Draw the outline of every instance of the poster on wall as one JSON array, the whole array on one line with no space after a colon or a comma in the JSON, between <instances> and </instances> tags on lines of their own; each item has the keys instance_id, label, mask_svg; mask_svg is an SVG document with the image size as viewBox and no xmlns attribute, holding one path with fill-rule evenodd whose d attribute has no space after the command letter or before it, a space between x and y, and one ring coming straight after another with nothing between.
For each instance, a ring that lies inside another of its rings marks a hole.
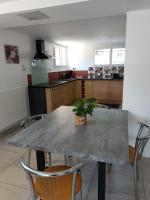
<instances>
[{"instance_id":1,"label":"poster on wall","mask_svg":"<svg viewBox=\"0 0 150 200\"><path fill-rule=\"evenodd\" d=\"M9 45L5 44L4 46L6 59L6 62L10 64L19 64L19 60L18 47L13 45Z\"/></svg>"}]
</instances>

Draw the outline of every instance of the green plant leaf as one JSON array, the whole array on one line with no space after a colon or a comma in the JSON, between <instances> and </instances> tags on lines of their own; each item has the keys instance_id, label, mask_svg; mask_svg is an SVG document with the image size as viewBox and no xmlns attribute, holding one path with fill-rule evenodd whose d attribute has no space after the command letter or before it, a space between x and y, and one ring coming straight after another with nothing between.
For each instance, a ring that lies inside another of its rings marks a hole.
<instances>
[{"instance_id":1,"label":"green plant leaf","mask_svg":"<svg viewBox=\"0 0 150 200\"><path fill-rule=\"evenodd\" d=\"M75 108L73 108L73 111L76 115L81 116L86 116L88 113L91 117L95 106L94 103L95 103L95 99L92 98L90 99L85 100L81 99L77 99L75 103L74 104Z\"/></svg>"}]
</instances>

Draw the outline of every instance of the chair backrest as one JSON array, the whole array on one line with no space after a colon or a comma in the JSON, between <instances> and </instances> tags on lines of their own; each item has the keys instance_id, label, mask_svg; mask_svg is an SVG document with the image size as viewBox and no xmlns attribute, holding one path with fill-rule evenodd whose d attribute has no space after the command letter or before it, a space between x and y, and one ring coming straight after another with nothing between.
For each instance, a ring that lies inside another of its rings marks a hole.
<instances>
[{"instance_id":1,"label":"chair backrest","mask_svg":"<svg viewBox=\"0 0 150 200\"><path fill-rule=\"evenodd\" d=\"M45 170L44 172L38 171L28 166L25 162L23 158L21 158L21 164L24 169L26 173L31 187L32 197L33 200L37 197L38 197L43 200L74 200L75 198L75 193L79 192L81 188L81 186L77 181L77 177L79 172L81 168L85 164L81 163L76 165L72 167L67 167L67 169L63 170L63 165L58 166L58 170L56 166L54 166ZM80 183L82 184L82 179Z\"/></svg>"},{"instance_id":2,"label":"chair backrest","mask_svg":"<svg viewBox=\"0 0 150 200\"><path fill-rule=\"evenodd\" d=\"M150 137L150 127L147 125L143 123L139 122L137 123L140 125L136 139L135 144L135 156L134 160L137 161L135 160L139 159L139 155L142 156L144 149Z\"/></svg>"},{"instance_id":3,"label":"chair backrest","mask_svg":"<svg viewBox=\"0 0 150 200\"><path fill-rule=\"evenodd\" d=\"M25 118L20 124L21 127L26 128L30 126L37 121L45 117L47 114L39 114L41 115L37 115Z\"/></svg>"}]
</instances>

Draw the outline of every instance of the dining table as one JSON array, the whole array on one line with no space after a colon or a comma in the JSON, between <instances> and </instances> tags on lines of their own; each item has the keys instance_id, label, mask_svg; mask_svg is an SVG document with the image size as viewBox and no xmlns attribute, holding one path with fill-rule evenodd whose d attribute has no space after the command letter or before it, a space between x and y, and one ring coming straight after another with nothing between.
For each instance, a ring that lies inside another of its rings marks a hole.
<instances>
[{"instance_id":1,"label":"dining table","mask_svg":"<svg viewBox=\"0 0 150 200\"><path fill-rule=\"evenodd\" d=\"M44 151L48 152L59 153L70 156L75 156L81 159L86 160L92 160L97 162L98 166L98 200L105 200L106 167L107 164L123 164L128 162L128 111L123 110L119 109L111 109L95 108L92 117L88 116L87 119L87 124L83 126L79 126L75 125L75 116L72 111L73 107L71 106L62 106L47 114L46 117L34 123L29 127L19 132L14 136L8 139L7 142L12 145L20 147L35 149L36 151L37 164L38 170L43 171L45 167Z\"/></svg>"}]
</instances>

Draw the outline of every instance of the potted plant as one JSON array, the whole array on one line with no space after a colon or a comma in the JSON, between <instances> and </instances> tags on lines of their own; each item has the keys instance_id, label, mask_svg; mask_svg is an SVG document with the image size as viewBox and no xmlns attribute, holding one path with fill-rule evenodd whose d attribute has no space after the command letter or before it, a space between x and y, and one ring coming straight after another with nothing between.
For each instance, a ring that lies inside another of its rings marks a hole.
<instances>
[{"instance_id":1,"label":"potted plant","mask_svg":"<svg viewBox=\"0 0 150 200\"><path fill-rule=\"evenodd\" d=\"M88 115L92 116L93 111L95 106L94 101L95 103L95 100L91 98L91 99L84 100L82 99L77 99L75 103L74 104L73 112L75 113L75 124L78 125L86 125L86 116Z\"/></svg>"}]
</instances>

